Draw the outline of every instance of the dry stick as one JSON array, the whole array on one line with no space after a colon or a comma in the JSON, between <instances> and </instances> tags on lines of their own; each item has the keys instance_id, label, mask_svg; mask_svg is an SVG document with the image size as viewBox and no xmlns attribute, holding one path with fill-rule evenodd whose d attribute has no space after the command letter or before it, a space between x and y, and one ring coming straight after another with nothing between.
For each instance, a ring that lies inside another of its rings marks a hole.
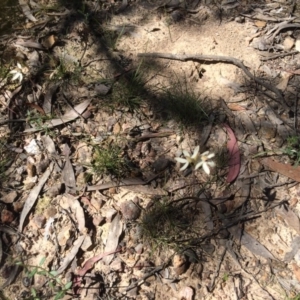
<instances>
[{"instance_id":1,"label":"dry stick","mask_svg":"<svg viewBox=\"0 0 300 300\"><path fill-rule=\"evenodd\" d=\"M271 38L272 41L278 33L283 29L292 28L300 28L300 24L298 23L292 23L290 24L286 24L279 26L277 30L274 33Z\"/></svg>"},{"instance_id":2,"label":"dry stick","mask_svg":"<svg viewBox=\"0 0 300 300\"><path fill-rule=\"evenodd\" d=\"M287 56L297 54L300 52L296 50L297 51L293 51L286 53L276 54L278 55L265 56L259 59L262 61L265 61L274 59Z\"/></svg>"},{"instance_id":3,"label":"dry stick","mask_svg":"<svg viewBox=\"0 0 300 300\"><path fill-rule=\"evenodd\" d=\"M159 58L175 60L184 61L203 61L218 62L222 62L226 63L233 64L242 69L247 76L252 79L257 83L276 94L282 102L281 104L284 105L284 99L280 90L256 77L248 70L241 60L231 57L227 56L207 55L197 55L199 54L191 55L185 55L165 53L139 53L138 56L141 57Z\"/></svg>"}]
</instances>

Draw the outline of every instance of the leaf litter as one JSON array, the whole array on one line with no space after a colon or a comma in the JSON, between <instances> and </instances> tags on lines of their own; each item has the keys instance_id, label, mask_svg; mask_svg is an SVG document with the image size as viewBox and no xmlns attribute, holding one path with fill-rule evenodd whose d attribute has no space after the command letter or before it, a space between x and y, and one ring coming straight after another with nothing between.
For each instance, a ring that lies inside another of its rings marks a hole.
<instances>
[{"instance_id":1,"label":"leaf litter","mask_svg":"<svg viewBox=\"0 0 300 300\"><path fill-rule=\"evenodd\" d=\"M201 91L209 100L212 110L197 121L196 128L186 127L170 119L170 107L164 107L164 97L160 98L160 92L164 87L156 89L154 100L150 100L151 88L137 96L125 93L127 98L114 103L116 87L124 81L129 84L136 61L125 60L124 52L145 52L141 49L129 50L138 41L145 39L144 32L153 38L160 35L165 46L149 44L149 53L142 55L144 63L162 50L180 53L181 38L174 28L180 28L178 10L186 12L182 22L202 22L206 31L204 7L196 11L197 3L171 6L160 2L159 7L167 7L165 14L171 17L167 35L164 23L154 22L160 30L148 31L148 24L141 24L123 35L121 30L115 41L109 29L98 24L102 39L106 35L105 46L113 49L122 68L114 71L108 62L113 59L89 45L94 38L87 22L80 19L69 28L71 32L61 44L60 25L69 11L45 13L33 8L34 2L27 3L19 1L27 20L26 29L39 28L41 39L16 38L7 45L17 52L21 63L29 69L20 84L32 84L33 92L20 88L5 91L5 99L11 116L4 123L13 133L20 131L32 136L26 140L34 140L37 151L21 153L20 160L26 167L13 163L6 172L10 176L4 191L17 187L18 194L12 198L6 211L1 213L2 222L18 227L23 236L17 246L29 257L27 265L38 266L42 255L46 255L45 267L64 279L70 272L74 274L73 289L78 288L81 299L92 297L90 287L84 296L81 289L93 284L97 273L102 275L104 289L97 285L95 292L99 297L163 299L167 293L173 299L214 298L221 294L232 295L230 288L234 285L237 296L246 292L242 285L224 278L236 278L236 272L247 281L247 293L281 299L277 290L288 296L299 293L299 262L295 245L299 231L298 185L290 181L286 185L286 176L297 182L297 169L291 156L259 157L279 153L278 148L285 145L286 138L298 130L298 112L292 95L297 94L297 65L292 56L299 57L293 49L299 44L297 34L299 24L296 16L280 15L281 4L274 10L253 10L253 15L242 13L240 3L226 4L225 19L234 7L253 30L247 31L249 44L262 54L263 67L259 68L235 57L218 36L204 42L205 49L198 50L206 55L209 42L213 56L185 55L183 60L196 58L201 60L191 82L213 83L209 96ZM110 173L94 174L92 170L94 146L105 147L116 143L127 168L122 178ZM174 159L186 151L191 152L199 144L202 152L215 153L216 166L209 176L201 171L188 169L181 173ZM152 79L162 74L159 84L163 85L171 75L168 68L177 73L191 66L186 60L183 67L168 62ZM149 16L149 11L124 0L119 7L114 7L110 26L130 7L137 8ZM275 289L266 285L269 279L261 262L270 264L279 282ZM292 264L283 271L276 264L286 256ZM229 32L244 24L237 19L221 26L229 26ZM13 269L4 286L8 287L16 279L17 267ZM223 84L222 90L225 106L220 110L219 103L218 86ZM238 71L234 71L224 63L231 63L242 70L248 78L244 79ZM228 136L220 138L217 124L223 124ZM19 216L18 224L8 218L9 212ZM229 267L231 258L240 270L233 272ZM145 100L149 97L137 110L132 109L139 99ZM37 182L27 182L27 177L33 177L35 165ZM183 57L166 53L164 59ZM184 43L185 53L195 49ZM51 34L44 29L44 25L52 26ZM280 221L268 215L273 210ZM214 274L210 280L204 276L210 272ZM154 7L151 13L159 15L159 10ZM126 108L122 106L127 101L134 101ZM260 78L271 74L272 79ZM41 66L48 63L46 72ZM108 10L115 4L107 3ZM78 41L87 48L78 47ZM30 102L24 106L23 98ZM24 238L33 242L29 246ZM222 277L226 285L218 282ZM206 37L214 36L211 30ZM287 64L281 57L289 58ZM217 70L212 60L217 60ZM80 12L88 18L92 15ZM38 288L36 276L34 288ZM45 83L42 78L52 79ZM197 288L201 277L201 288Z\"/></svg>"}]
</instances>

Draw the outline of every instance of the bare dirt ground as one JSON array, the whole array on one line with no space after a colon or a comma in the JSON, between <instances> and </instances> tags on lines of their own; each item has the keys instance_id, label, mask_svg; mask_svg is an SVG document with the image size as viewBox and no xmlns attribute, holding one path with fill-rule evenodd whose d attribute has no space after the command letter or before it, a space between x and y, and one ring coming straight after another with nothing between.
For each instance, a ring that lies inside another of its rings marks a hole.
<instances>
[{"instance_id":1,"label":"bare dirt ground","mask_svg":"<svg viewBox=\"0 0 300 300\"><path fill-rule=\"evenodd\" d=\"M9 299L300 299L300 241L299 204L300 158L298 112L300 49L300 7L296 1L112 1L55 1L3 3L1 35L1 93L0 97L1 175L1 298ZM189 166L181 172L177 157L188 160ZM192 154L199 145L199 155L188 157L186 151Z\"/></svg>"}]
</instances>

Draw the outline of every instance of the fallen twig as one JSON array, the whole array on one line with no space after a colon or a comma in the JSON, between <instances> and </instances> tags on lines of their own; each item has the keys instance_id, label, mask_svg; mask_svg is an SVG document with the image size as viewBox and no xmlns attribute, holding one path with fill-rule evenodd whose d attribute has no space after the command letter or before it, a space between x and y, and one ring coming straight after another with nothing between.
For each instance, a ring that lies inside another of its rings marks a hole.
<instances>
[{"instance_id":1,"label":"fallen twig","mask_svg":"<svg viewBox=\"0 0 300 300\"><path fill-rule=\"evenodd\" d=\"M233 64L242 69L247 76L255 81L255 82L276 94L279 99L284 103L284 99L280 90L273 86L254 76L246 67L241 60L231 57L227 56L207 55L200 55L196 54L186 55L179 54L163 53L139 53L138 56L140 57L159 58L175 60L184 61L203 61L218 62L222 62L226 63ZM287 24L290 25L292 24Z\"/></svg>"},{"instance_id":2,"label":"fallen twig","mask_svg":"<svg viewBox=\"0 0 300 300\"><path fill-rule=\"evenodd\" d=\"M275 59L281 57L283 57L296 54L300 52L298 51L290 51L292 52L278 54L269 56L265 56L259 59L262 61L265 61Z\"/></svg>"}]
</instances>

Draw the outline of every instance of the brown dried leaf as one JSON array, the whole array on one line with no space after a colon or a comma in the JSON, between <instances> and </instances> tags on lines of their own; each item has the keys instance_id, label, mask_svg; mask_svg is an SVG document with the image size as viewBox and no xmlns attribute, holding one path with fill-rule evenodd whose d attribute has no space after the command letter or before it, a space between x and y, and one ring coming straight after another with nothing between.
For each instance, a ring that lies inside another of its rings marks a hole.
<instances>
[{"instance_id":1,"label":"brown dried leaf","mask_svg":"<svg viewBox=\"0 0 300 300\"><path fill-rule=\"evenodd\" d=\"M74 170L70 160L69 155L66 155L65 160L66 158L66 162L62 171L61 178L62 178L62 182L65 183L66 187L66 192L76 193L76 182Z\"/></svg>"},{"instance_id":2,"label":"brown dried leaf","mask_svg":"<svg viewBox=\"0 0 300 300\"><path fill-rule=\"evenodd\" d=\"M295 167L288 164L279 163L271 158L265 158L261 160L261 163L266 167L281 174L294 180L298 182L300 182L300 167Z\"/></svg>"},{"instance_id":3,"label":"brown dried leaf","mask_svg":"<svg viewBox=\"0 0 300 300\"><path fill-rule=\"evenodd\" d=\"M230 127L226 124L224 124L224 126L227 131L228 137L229 135L229 140L227 143L227 148L230 156L229 159L229 171L227 177L227 182L231 183L235 180L238 175L240 171L240 153L235 135Z\"/></svg>"},{"instance_id":4,"label":"brown dried leaf","mask_svg":"<svg viewBox=\"0 0 300 300\"><path fill-rule=\"evenodd\" d=\"M87 260L84 265L82 269L79 269L76 273L76 275L81 276L83 277L86 273L94 267L94 264L103 258L110 255L114 254L118 252L120 252L120 250L117 250L113 251L102 253Z\"/></svg>"},{"instance_id":5,"label":"brown dried leaf","mask_svg":"<svg viewBox=\"0 0 300 300\"><path fill-rule=\"evenodd\" d=\"M50 175L53 169L54 163L52 162L49 167L47 171L43 174L39 181L39 182L31 191L28 197L25 202L20 218L19 227L19 231L22 232L23 227L25 219L36 201L42 188Z\"/></svg>"},{"instance_id":6,"label":"brown dried leaf","mask_svg":"<svg viewBox=\"0 0 300 300\"><path fill-rule=\"evenodd\" d=\"M245 107L240 105L236 103L227 103L227 105L229 108L230 109L234 111L242 111L247 109Z\"/></svg>"},{"instance_id":7,"label":"brown dried leaf","mask_svg":"<svg viewBox=\"0 0 300 300\"><path fill-rule=\"evenodd\" d=\"M47 115L51 113L52 103L52 97L56 91L59 86L59 83L50 83L47 88L47 89L46 93L44 97L43 108L44 111Z\"/></svg>"}]
</instances>

